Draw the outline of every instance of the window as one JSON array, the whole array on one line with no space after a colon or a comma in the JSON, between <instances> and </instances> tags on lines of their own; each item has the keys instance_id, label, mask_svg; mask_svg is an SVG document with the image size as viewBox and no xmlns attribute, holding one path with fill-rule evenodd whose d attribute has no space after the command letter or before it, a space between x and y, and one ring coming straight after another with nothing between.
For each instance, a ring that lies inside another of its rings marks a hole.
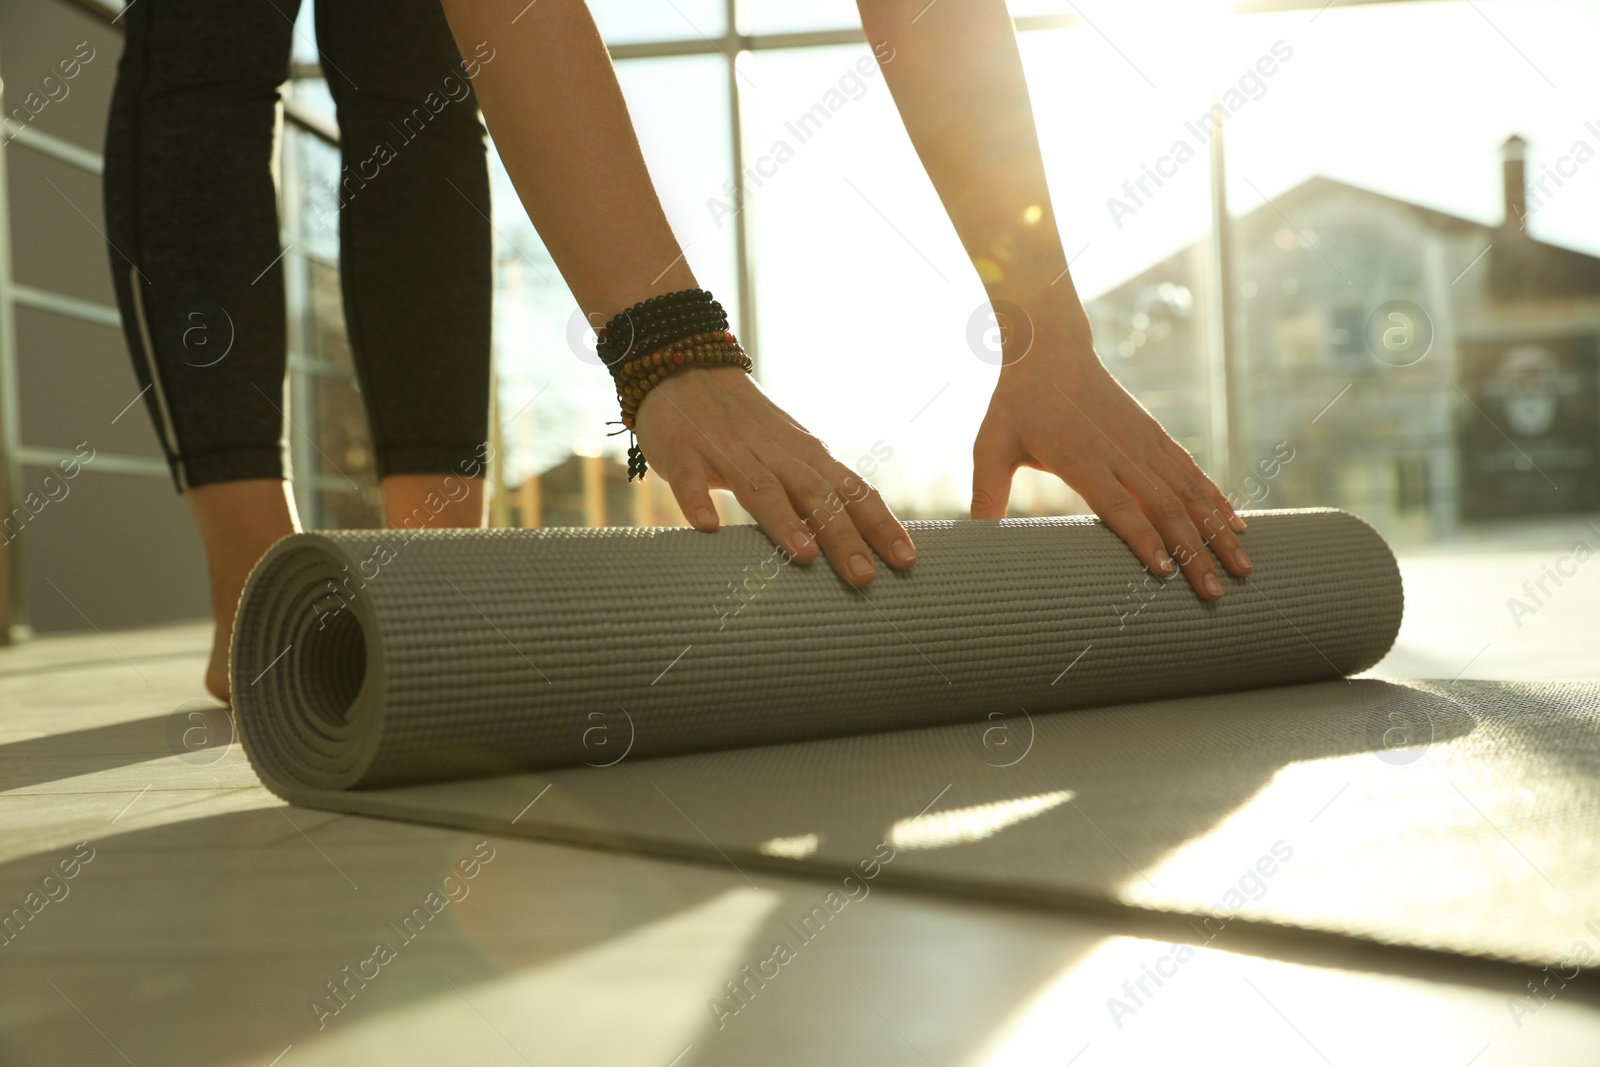
<instances>
[{"instance_id":1,"label":"window","mask_svg":"<svg viewBox=\"0 0 1600 1067\"><path fill-rule=\"evenodd\" d=\"M1582 50L1600 29L1600 10L1578 0L1387 3L1338 6L1283 0L1246 15L1192 3L1054 5L1012 2L1062 238L1105 365L1239 498L1271 506L1332 504L1352 509L1398 540L1433 541L1494 517L1552 515L1600 507L1600 367L1599 131L1577 102L1600 98L1600 76ZM968 501L971 444L992 386L998 324L905 134L849 0L796 6L767 0L594 1L659 193L699 276L727 305L769 391L848 463L869 461L873 478L903 517L963 515ZM614 398L587 326L495 161L497 521L681 521L661 480L620 488ZM357 484L371 477L352 429L359 409L325 298L337 252L314 227L316 187L338 171L331 148L298 134L307 310L296 402L317 407L318 440ZM1019 471L1013 514L1078 512L1083 502L1051 476ZM358 515L362 495L304 446L296 454L328 514ZM294 95L332 112L320 81L301 78ZM745 172L743 203L730 183Z\"/></svg>"}]
</instances>

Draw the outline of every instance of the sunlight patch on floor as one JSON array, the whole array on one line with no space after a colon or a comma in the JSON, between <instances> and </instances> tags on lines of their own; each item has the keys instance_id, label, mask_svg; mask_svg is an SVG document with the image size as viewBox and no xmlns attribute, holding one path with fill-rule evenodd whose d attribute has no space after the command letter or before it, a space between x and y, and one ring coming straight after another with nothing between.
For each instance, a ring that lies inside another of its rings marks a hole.
<instances>
[{"instance_id":1,"label":"sunlight patch on floor","mask_svg":"<svg viewBox=\"0 0 1600 1067\"><path fill-rule=\"evenodd\" d=\"M1071 800L1075 794L1072 790L1058 790L1046 793L937 812L900 820L890 828L887 839L894 848L908 850L930 850L978 841L992 836L1011 826L1033 818Z\"/></svg>"}]
</instances>

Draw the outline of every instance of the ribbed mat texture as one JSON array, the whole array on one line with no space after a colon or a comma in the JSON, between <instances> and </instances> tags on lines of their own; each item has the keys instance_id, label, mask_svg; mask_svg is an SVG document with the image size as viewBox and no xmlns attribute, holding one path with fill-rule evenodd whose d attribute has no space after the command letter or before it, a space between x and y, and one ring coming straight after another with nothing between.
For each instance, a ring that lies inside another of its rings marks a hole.
<instances>
[{"instance_id":1,"label":"ribbed mat texture","mask_svg":"<svg viewBox=\"0 0 1600 1067\"><path fill-rule=\"evenodd\" d=\"M259 773L275 790L364 788L758 745L1097 706L1339 678L1371 666L1389 650L1401 620L1402 594L1394 556L1370 526L1339 510L1247 513L1252 577L1231 580L1221 603L1202 603L1182 580L1147 575L1115 533L1091 519L909 522L920 558L908 574L888 570L864 593L844 584L824 563L788 564L756 527L729 527L711 536L687 529L639 528L411 532L359 531L295 535L271 549L250 577L237 618L231 661L234 702L245 747Z\"/></svg>"}]
</instances>

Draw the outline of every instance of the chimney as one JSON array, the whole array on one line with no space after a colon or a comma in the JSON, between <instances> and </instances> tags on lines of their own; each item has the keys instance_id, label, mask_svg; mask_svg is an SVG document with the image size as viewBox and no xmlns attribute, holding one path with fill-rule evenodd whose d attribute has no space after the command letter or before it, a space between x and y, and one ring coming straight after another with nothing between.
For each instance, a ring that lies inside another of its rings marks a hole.
<instances>
[{"instance_id":1,"label":"chimney","mask_svg":"<svg viewBox=\"0 0 1600 1067\"><path fill-rule=\"evenodd\" d=\"M1525 221L1527 214L1527 201L1525 159L1528 142L1519 135L1513 134L1501 146L1504 196L1504 213L1503 228L1525 230Z\"/></svg>"}]
</instances>

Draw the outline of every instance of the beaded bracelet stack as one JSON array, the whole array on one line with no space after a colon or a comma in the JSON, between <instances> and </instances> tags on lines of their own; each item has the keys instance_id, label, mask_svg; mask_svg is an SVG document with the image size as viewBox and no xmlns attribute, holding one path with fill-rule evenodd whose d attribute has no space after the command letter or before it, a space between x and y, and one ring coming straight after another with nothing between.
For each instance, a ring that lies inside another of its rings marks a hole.
<instances>
[{"instance_id":1,"label":"beaded bracelet stack","mask_svg":"<svg viewBox=\"0 0 1600 1067\"><path fill-rule=\"evenodd\" d=\"M629 479L642 478L648 468L642 452L632 434L639 405L652 388L676 370L685 367L729 364L752 373L753 363L727 328L728 322L722 305L703 289L690 289L652 297L618 313L597 334L597 353L614 378L621 414L621 426L630 434Z\"/></svg>"}]
</instances>

